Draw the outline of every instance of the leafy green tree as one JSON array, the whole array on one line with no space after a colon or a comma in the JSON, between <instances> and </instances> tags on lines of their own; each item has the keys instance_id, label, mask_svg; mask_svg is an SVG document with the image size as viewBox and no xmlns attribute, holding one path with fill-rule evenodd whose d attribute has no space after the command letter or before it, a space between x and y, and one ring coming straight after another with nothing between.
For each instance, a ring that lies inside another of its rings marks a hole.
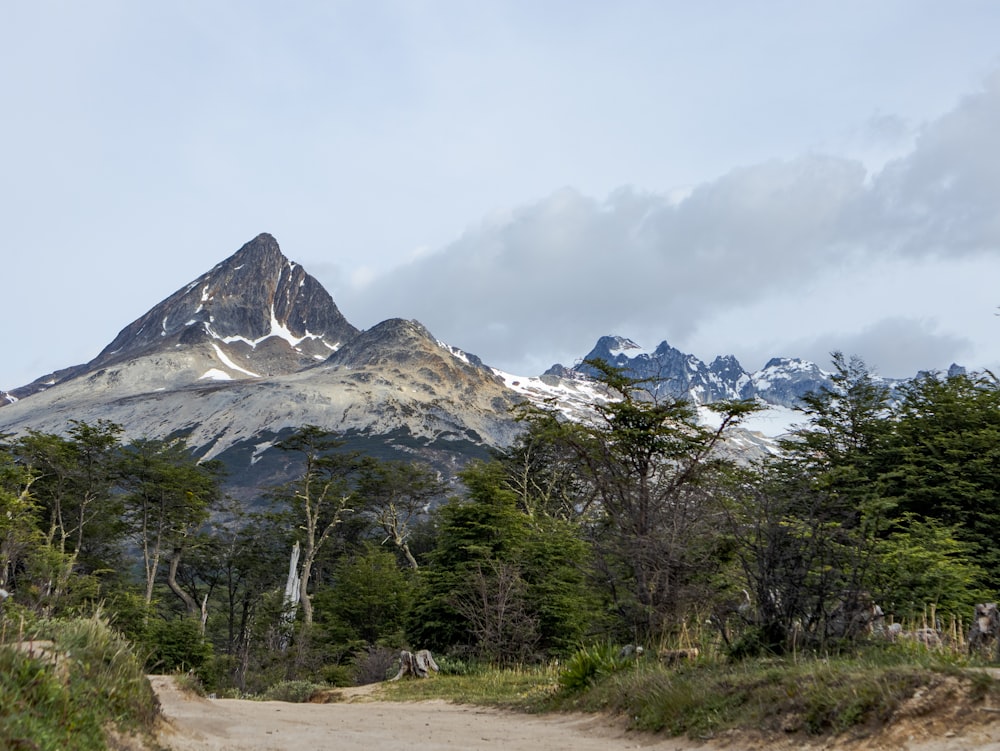
<instances>
[{"instance_id":1,"label":"leafy green tree","mask_svg":"<svg viewBox=\"0 0 1000 751\"><path fill-rule=\"evenodd\" d=\"M333 575L334 586L317 595L317 610L323 612L331 630L340 642L363 642L370 646L388 641L393 646L402 646L401 637L412 601L413 584L409 575L400 569L393 553L369 542L354 554L342 558L335 567Z\"/></svg>"},{"instance_id":2,"label":"leafy green tree","mask_svg":"<svg viewBox=\"0 0 1000 751\"><path fill-rule=\"evenodd\" d=\"M985 588L995 597L1000 593L1000 547L996 543L996 532L1000 527L1000 382L989 373L977 374L957 374L947 377L924 375L905 388L881 480L883 491L895 505L895 514L921 520L932 520L953 531L958 540L969 544L972 560L983 572L977 586Z\"/></svg>"},{"instance_id":3,"label":"leafy green tree","mask_svg":"<svg viewBox=\"0 0 1000 751\"><path fill-rule=\"evenodd\" d=\"M53 572L53 589L56 596L66 588L71 575L77 571L106 573L121 569L122 506L114 490L118 479L121 427L102 419L95 425L73 421L66 437L31 431L12 444L19 461L29 467L36 477L32 490L39 505L46 544L58 552L63 564L61 570Z\"/></svg>"},{"instance_id":4,"label":"leafy green tree","mask_svg":"<svg viewBox=\"0 0 1000 751\"><path fill-rule=\"evenodd\" d=\"M578 525L555 519L532 517L519 508L517 494L508 487L506 469L499 461L471 463L461 474L468 497L453 499L435 511L434 520L437 530L436 543L420 573L420 583L410 629L413 643L440 650L463 645L483 657L500 663L524 659L539 652L556 653L572 647L583 634L597 608L585 575L588 550Z\"/></svg>"},{"instance_id":5,"label":"leafy green tree","mask_svg":"<svg viewBox=\"0 0 1000 751\"><path fill-rule=\"evenodd\" d=\"M656 396L655 383L633 378L602 360L587 361L597 371L610 399L591 404L595 419L581 423L562 422L552 411L533 421L572 458L577 474L586 487L579 504L594 509L590 522L598 576L624 625L626 639L653 640L682 619L689 609L705 599L705 585L719 565L718 533L720 524L711 487L715 476L730 463L717 451L730 429L759 407L751 403L735 401L711 405L719 423L712 429L700 424L695 406L686 399Z\"/></svg>"},{"instance_id":6,"label":"leafy green tree","mask_svg":"<svg viewBox=\"0 0 1000 751\"><path fill-rule=\"evenodd\" d=\"M970 603L984 601L985 593L978 589L983 573L971 557L972 545L960 540L960 529L949 527L932 518L921 519L908 512L896 521L896 527L881 545L880 591L884 593L882 606L901 620L917 620L932 606L938 613L966 617L970 611Z\"/></svg>"},{"instance_id":7,"label":"leafy green tree","mask_svg":"<svg viewBox=\"0 0 1000 751\"><path fill-rule=\"evenodd\" d=\"M841 352L833 352L831 386L824 386L802 397L802 405L799 410L807 420L807 425L794 431L790 439L782 441L782 446L794 459L797 468L812 478L819 488L832 490L841 495L848 494L854 499L862 499L877 492L873 484L881 469L878 463L892 430L892 414L889 387L874 375L864 361L857 356L845 357Z\"/></svg>"},{"instance_id":8,"label":"leafy green tree","mask_svg":"<svg viewBox=\"0 0 1000 751\"><path fill-rule=\"evenodd\" d=\"M30 552L44 541L39 525L39 509L31 494L34 477L26 468L17 464L8 450L0 450L0 588L7 590L15 589L16 578Z\"/></svg>"},{"instance_id":9,"label":"leafy green tree","mask_svg":"<svg viewBox=\"0 0 1000 751\"><path fill-rule=\"evenodd\" d=\"M42 509L32 494L37 477L32 470L19 463L8 448L0 448L0 588L13 593L19 605L44 616L67 612L96 597L96 581L91 577L71 575L70 557L48 543L42 527Z\"/></svg>"}]
</instances>

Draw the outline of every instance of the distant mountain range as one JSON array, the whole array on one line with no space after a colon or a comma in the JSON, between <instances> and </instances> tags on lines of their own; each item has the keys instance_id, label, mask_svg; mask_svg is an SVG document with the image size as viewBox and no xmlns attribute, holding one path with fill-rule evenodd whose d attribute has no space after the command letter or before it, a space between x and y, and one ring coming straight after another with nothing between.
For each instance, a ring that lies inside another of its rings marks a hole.
<instances>
[{"instance_id":1,"label":"distant mountain range","mask_svg":"<svg viewBox=\"0 0 1000 751\"><path fill-rule=\"evenodd\" d=\"M418 322L392 318L362 332L347 321L323 286L299 265L285 258L273 236L262 234L128 325L91 362L62 369L0 396L0 432L65 432L72 419L91 423L103 418L123 426L126 439L183 435L201 456L219 458L230 468L230 492L250 497L260 486L281 480L287 468L270 446L303 424L314 424L342 434L352 447L381 456L421 456L449 474L471 457L486 457L490 448L507 445L520 429L510 409L524 399L554 403L572 418L597 394L586 359L601 358L640 378L655 378L660 394L687 395L700 405L720 399L758 399L786 415L804 393L828 383L829 375L811 362L776 357L758 372L748 373L733 356L718 357L709 365L662 342L652 353L621 337L604 336L576 367L554 366L540 376L514 376L489 367L477 357L439 341ZM788 419L773 420L767 432L781 433ZM744 445L760 447L762 439L743 435Z\"/></svg>"},{"instance_id":2,"label":"distant mountain range","mask_svg":"<svg viewBox=\"0 0 1000 751\"><path fill-rule=\"evenodd\" d=\"M804 394L830 384L829 375L814 363L793 358L773 358L760 371L748 373L733 355L716 357L709 366L692 355L683 353L664 341L653 352L647 352L631 340L616 336L603 336L582 361L601 359L638 378L649 379L655 394L675 396L686 394L699 405L727 399L757 399L772 405L794 408ZM584 364L571 369L556 364L546 372L552 375L567 376L578 373L590 376L598 375L594 369Z\"/></svg>"}]
</instances>

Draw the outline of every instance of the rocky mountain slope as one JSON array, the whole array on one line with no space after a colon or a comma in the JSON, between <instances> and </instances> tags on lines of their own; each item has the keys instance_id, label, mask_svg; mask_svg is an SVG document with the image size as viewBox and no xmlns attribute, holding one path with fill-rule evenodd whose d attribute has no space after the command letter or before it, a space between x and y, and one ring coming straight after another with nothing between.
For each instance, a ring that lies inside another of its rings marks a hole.
<instances>
[{"instance_id":1,"label":"rocky mountain slope","mask_svg":"<svg viewBox=\"0 0 1000 751\"><path fill-rule=\"evenodd\" d=\"M125 439L184 435L200 455L224 460L236 485L270 484L277 466L269 446L303 424L315 424L345 435L352 447L389 455L421 455L443 467L509 442L518 429L508 410L520 397L478 359L439 342L420 323L393 319L362 332L347 322L323 287L300 267L284 257L273 237L263 234L127 326L93 361L49 375L13 392L19 399L0 409L0 432L64 432L72 419L92 423L102 418L123 425Z\"/></svg>"},{"instance_id":2,"label":"rocky mountain slope","mask_svg":"<svg viewBox=\"0 0 1000 751\"><path fill-rule=\"evenodd\" d=\"M327 291L300 266L284 257L274 237L262 233L222 262L158 304L123 329L110 344L90 362L60 370L9 393L18 400L87 374L149 356L160 356L159 380L153 388L167 388L205 379L226 380L287 374L323 360L359 332L341 313Z\"/></svg>"}]
</instances>

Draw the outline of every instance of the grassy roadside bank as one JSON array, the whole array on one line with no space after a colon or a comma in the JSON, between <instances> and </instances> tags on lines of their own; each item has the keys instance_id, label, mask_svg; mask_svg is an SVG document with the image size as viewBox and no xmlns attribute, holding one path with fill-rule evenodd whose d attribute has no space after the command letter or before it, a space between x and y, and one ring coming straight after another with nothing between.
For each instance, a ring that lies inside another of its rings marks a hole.
<instances>
[{"instance_id":1,"label":"grassy roadside bank","mask_svg":"<svg viewBox=\"0 0 1000 751\"><path fill-rule=\"evenodd\" d=\"M387 700L416 700L437 699L510 708L529 712L558 711L602 712L621 717L632 729L702 739L736 732L818 739L845 736L855 738L874 735L900 723L937 718L956 727L1000 719L1000 714L988 714L979 710L1000 707L1000 683L979 666L949 654L910 648L873 648L848 655L749 660L733 663L705 659L669 668L654 660L620 660L598 649L584 650L561 666L449 674L446 662L441 674L426 680L384 684L377 696Z\"/></svg>"},{"instance_id":2,"label":"grassy roadside bank","mask_svg":"<svg viewBox=\"0 0 1000 751\"><path fill-rule=\"evenodd\" d=\"M146 677L142 662L135 654L131 645L99 618L41 621L29 629L4 634L0 649L0 748L21 751L102 751L106 749L143 748L142 741L149 741L158 712L158 703Z\"/></svg>"}]
</instances>

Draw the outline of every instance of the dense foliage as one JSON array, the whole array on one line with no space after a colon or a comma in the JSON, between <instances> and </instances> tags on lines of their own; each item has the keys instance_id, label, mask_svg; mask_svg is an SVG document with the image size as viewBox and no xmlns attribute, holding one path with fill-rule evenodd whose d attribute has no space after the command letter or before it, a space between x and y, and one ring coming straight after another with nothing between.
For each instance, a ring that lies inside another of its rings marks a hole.
<instances>
[{"instance_id":1,"label":"dense foliage","mask_svg":"<svg viewBox=\"0 0 1000 751\"><path fill-rule=\"evenodd\" d=\"M753 466L736 462L726 438L758 406L740 401L711 405L716 417L708 428L688 401L658 397L655 387L595 361L608 398L595 401L590 421L568 423L554 410L524 408L524 431L513 445L463 469L455 486L421 463L388 462L345 452L337 436L308 425L280 444L294 480L282 488L261 488L263 513L252 514L225 498L219 467L197 459L181 440L123 442L116 425L71 423L64 435L33 433L4 439L0 448L0 587L12 595L3 605L2 618L86 616L100 609L113 627L140 646L150 668L195 671L211 690L263 693L270 686L295 681L338 683L385 678L397 650L429 648L446 658L513 666L573 655L582 646L632 643L654 648L710 640L733 656L830 646L873 636L875 605L896 621L970 616L974 603L1000 596L1000 553L993 541L1000 515L1000 384L990 374L924 376L893 394L859 360L835 354L833 385L804 398L801 425L774 456Z\"/></svg>"}]
</instances>

